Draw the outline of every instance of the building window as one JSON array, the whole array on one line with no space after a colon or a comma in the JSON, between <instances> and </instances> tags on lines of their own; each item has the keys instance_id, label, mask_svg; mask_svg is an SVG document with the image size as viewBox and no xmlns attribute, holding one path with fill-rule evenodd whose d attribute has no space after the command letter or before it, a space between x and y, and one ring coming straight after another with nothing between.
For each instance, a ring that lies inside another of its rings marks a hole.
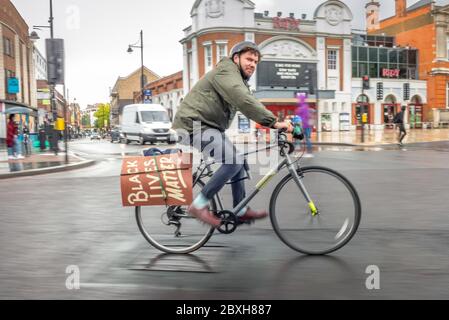
<instances>
[{"instance_id":1,"label":"building window","mask_svg":"<svg viewBox=\"0 0 449 320\"><path fill-rule=\"evenodd\" d=\"M364 47L353 47L352 73L353 77L361 77L368 75L372 78L385 78L414 79L418 79L417 50L413 49L394 48ZM389 76L384 74L393 74L395 73L390 71L395 71L399 70L399 76ZM387 69L387 73L383 72Z\"/></svg>"},{"instance_id":2,"label":"building window","mask_svg":"<svg viewBox=\"0 0 449 320\"><path fill-rule=\"evenodd\" d=\"M449 82L447 83L446 98L447 102L446 104L446 108L449 109Z\"/></svg>"},{"instance_id":3,"label":"building window","mask_svg":"<svg viewBox=\"0 0 449 320\"><path fill-rule=\"evenodd\" d=\"M331 70L337 70L337 50L329 50L328 53L328 69Z\"/></svg>"},{"instance_id":4,"label":"building window","mask_svg":"<svg viewBox=\"0 0 449 320\"><path fill-rule=\"evenodd\" d=\"M217 62L221 61L223 58L227 57L227 44L223 44L219 43L221 44L217 44Z\"/></svg>"},{"instance_id":5,"label":"building window","mask_svg":"<svg viewBox=\"0 0 449 320\"><path fill-rule=\"evenodd\" d=\"M10 56L10 57L14 57L14 49L12 43L12 41L8 38L4 37L3 39L4 49L4 54Z\"/></svg>"},{"instance_id":6,"label":"building window","mask_svg":"<svg viewBox=\"0 0 449 320\"><path fill-rule=\"evenodd\" d=\"M190 82L189 84L189 88L192 88L193 86L194 78L193 65L192 52L189 52L188 55L188 59L189 77Z\"/></svg>"},{"instance_id":7,"label":"building window","mask_svg":"<svg viewBox=\"0 0 449 320\"><path fill-rule=\"evenodd\" d=\"M213 61L212 60L212 47L211 45L207 45L204 47L205 53L205 72L208 72L212 70Z\"/></svg>"}]
</instances>

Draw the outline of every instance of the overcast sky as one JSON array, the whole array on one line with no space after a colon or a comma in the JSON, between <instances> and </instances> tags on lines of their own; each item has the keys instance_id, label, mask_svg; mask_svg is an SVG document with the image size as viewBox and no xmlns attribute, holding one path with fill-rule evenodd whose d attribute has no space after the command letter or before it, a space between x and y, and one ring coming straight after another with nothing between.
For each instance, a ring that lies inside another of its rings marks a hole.
<instances>
[{"instance_id":1,"label":"overcast sky","mask_svg":"<svg viewBox=\"0 0 449 320\"><path fill-rule=\"evenodd\" d=\"M83 108L88 104L109 102L109 88L113 86L119 76L125 76L140 67L140 52L136 51L130 55L126 51L129 44L138 42L140 29L144 30L144 64L160 76L165 76L182 70L183 66L182 47L179 42L183 37L183 29L191 25L190 11L195 0L54 0L55 38L65 38L66 54L66 84L70 91L70 101L76 98ZM281 10L286 15L292 11L298 16L306 12L309 19L320 2L301 0L252 0L256 5L256 12L270 11L272 15ZM11 0L31 29L33 25L46 25L49 17L49 0ZM364 10L365 0L344 0L354 13L353 28L364 29ZM394 0L379 0L381 4L381 19L394 15ZM41 38L36 44L44 55L44 38L49 37L49 30L38 31ZM440 0L436 2L447 4L449 0ZM408 5L414 4L418 0L409 0Z\"/></svg>"}]
</instances>

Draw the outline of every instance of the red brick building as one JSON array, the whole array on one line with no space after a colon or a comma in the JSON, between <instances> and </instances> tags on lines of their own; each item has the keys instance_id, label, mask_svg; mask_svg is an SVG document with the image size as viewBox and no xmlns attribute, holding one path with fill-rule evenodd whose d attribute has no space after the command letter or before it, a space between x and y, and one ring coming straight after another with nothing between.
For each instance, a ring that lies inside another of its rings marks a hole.
<instances>
[{"instance_id":1,"label":"red brick building","mask_svg":"<svg viewBox=\"0 0 449 320\"><path fill-rule=\"evenodd\" d=\"M10 0L0 0L0 139L5 137L5 128L6 122L4 114L1 113L10 108L22 108L27 109L30 114L18 116L16 120L29 126L31 132L35 132L37 123L37 114L36 85L34 73L33 58L33 45L29 38L29 27Z\"/></svg>"},{"instance_id":2,"label":"red brick building","mask_svg":"<svg viewBox=\"0 0 449 320\"><path fill-rule=\"evenodd\" d=\"M171 120L174 116L184 96L183 81L183 73L184 72L180 71L176 73L159 79L149 83L145 87L146 90L151 90L151 99L152 103L163 105L167 110ZM143 99L140 91L134 95L134 103L142 103Z\"/></svg>"},{"instance_id":3,"label":"red brick building","mask_svg":"<svg viewBox=\"0 0 449 320\"><path fill-rule=\"evenodd\" d=\"M379 22L379 27L376 29L369 30L369 34L374 35L386 34L396 37L396 45L404 47L413 47L419 49L419 79L427 80L427 91L428 103L424 107L424 121L433 121L437 124L442 117L447 117L446 109L449 109L449 33L449 5L439 6L430 0L422 0L407 8L407 0L396 0L396 9L394 15Z\"/></svg>"}]
</instances>

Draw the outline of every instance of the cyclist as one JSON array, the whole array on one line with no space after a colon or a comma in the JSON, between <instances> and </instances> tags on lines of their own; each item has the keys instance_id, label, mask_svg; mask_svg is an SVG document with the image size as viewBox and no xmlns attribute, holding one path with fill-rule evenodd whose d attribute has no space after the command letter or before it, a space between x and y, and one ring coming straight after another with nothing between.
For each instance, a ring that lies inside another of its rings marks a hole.
<instances>
[{"instance_id":1,"label":"cyclist","mask_svg":"<svg viewBox=\"0 0 449 320\"><path fill-rule=\"evenodd\" d=\"M292 125L288 122L277 122L276 117L261 104L250 92L248 82L261 58L261 53L256 43L245 41L239 43L232 48L230 56L222 59L215 69L206 74L194 87L185 98L177 112L173 124L173 129L177 130L181 129L187 131L190 135L190 144L201 150L205 157L211 156L222 165L214 174L198 196L188 210L189 214L208 224L217 227L221 224L221 220L211 213L208 206L210 199L224 187L227 182L231 181L234 208L246 197L244 181L245 173L244 158L236 149L225 133L235 117L237 111L241 112L250 119L263 126L275 129L285 129L289 132L293 131ZM248 207L241 210L237 215L242 222L246 222L264 218L268 216L267 211L256 211ZM195 127L194 122L200 123L200 128Z\"/></svg>"}]
</instances>

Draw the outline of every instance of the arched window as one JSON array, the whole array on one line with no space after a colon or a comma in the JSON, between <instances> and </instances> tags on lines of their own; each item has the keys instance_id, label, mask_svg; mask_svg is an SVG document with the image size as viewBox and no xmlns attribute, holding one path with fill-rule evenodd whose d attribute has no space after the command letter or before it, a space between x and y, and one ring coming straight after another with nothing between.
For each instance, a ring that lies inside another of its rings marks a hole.
<instances>
[{"instance_id":1,"label":"arched window","mask_svg":"<svg viewBox=\"0 0 449 320\"><path fill-rule=\"evenodd\" d=\"M357 103L369 103L369 99L367 95L360 95L357 99Z\"/></svg>"}]
</instances>

